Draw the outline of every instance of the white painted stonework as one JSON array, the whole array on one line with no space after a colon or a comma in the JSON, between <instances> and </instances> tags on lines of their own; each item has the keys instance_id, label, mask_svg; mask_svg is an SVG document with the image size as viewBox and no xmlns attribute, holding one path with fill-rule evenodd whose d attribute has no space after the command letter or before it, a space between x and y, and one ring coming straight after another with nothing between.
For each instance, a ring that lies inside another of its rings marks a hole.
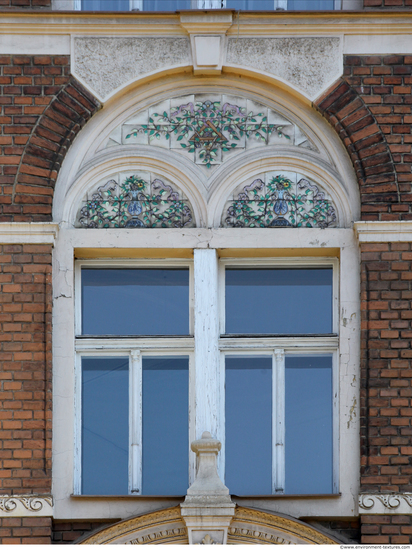
<instances>
[{"instance_id":1,"label":"white painted stonework","mask_svg":"<svg viewBox=\"0 0 412 550\"><path fill-rule=\"evenodd\" d=\"M363 494L359 495L359 514L375 515L412 515L412 493L407 493L399 494L393 493L395 494Z\"/></svg>"},{"instance_id":2,"label":"white painted stonework","mask_svg":"<svg viewBox=\"0 0 412 550\"><path fill-rule=\"evenodd\" d=\"M408 220L402 221L378 221L374 222L358 221L354 223L354 230L359 242L411 242L412 238L412 222Z\"/></svg>"},{"instance_id":3,"label":"white painted stonework","mask_svg":"<svg viewBox=\"0 0 412 550\"><path fill-rule=\"evenodd\" d=\"M261 38L256 37L244 38L231 38L228 41L226 64L239 67L249 67L255 71L257 70L273 76L290 85L311 99L315 99L335 81L343 73L343 64L341 52L342 42L339 37L303 37Z\"/></svg>"},{"instance_id":4,"label":"white painted stonework","mask_svg":"<svg viewBox=\"0 0 412 550\"><path fill-rule=\"evenodd\" d=\"M0 518L5 517L53 517L53 500L52 496L20 495L14 495L12 496L4 495L0 497Z\"/></svg>"},{"instance_id":5,"label":"white painted stonework","mask_svg":"<svg viewBox=\"0 0 412 550\"><path fill-rule=\"evenodd\" d=\"M130 37L74 37L72 49L72 74L76 77L101 101L105 101L118 89L122 87L144 75L191 64L191 58L188 39L183 37Z\"/></svg>"}]
</instances>

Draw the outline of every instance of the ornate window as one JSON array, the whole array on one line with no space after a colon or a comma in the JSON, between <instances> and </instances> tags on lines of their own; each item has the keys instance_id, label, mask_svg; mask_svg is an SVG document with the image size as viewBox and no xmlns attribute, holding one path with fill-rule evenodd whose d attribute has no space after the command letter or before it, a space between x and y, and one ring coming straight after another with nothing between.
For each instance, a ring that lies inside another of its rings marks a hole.
<instances>
[{"instance_id":1,"label":"ornate window","mask_svg":"<svg viewBox=\"0 0 412 550\"><path fill-rule=\"evenodd\" d=\"M55 431L55 460L53 474L60 517L99 517L117 518L131 515L136 498L143 513L155 505L149 495L156 495L156 507L169 506L173 495L182 495L195 478L195 457L188 446L206 430L223 443L219 459L219 474L238 499L265 494L263 505L294 516L351 514L357 494L358 464L345 465L344 449L358 443L359 290L358 249L351 225L359 213L357 188L347 157L325 123L312 115L306 106L286 107L278 98L243 92L191 84L171 95L142 90L138 101L129 95L124 107L102 110L94 126L86 127L62 167L54 205L54 217L61 225L55 251L56 273L54 310L54 422L66 427ZM158 450L159 441L170 450L166 455ZM185 284L171 282L183 272ZM115 465L118 476L110 480Z\"/></svg>"}]
</instances>

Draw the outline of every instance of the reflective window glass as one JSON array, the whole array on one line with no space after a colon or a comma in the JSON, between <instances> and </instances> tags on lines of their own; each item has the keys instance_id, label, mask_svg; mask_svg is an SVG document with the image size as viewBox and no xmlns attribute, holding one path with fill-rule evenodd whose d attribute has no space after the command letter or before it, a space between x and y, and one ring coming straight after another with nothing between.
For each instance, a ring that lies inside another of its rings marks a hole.
<instances>
[{"instance_id":1,"label":"reflective window glass","mask_svg":"<svg viewBox=\"0 0 412 550\"><path fill-rule=\"evenodd\" d=\"M81 0L82 10L87 11L129 11L130 7L130 3L129 0Z\"/></svg>"},{"instance_id":2,"label":"reflective window glass","mask_svg":"<svg viewBox=\"0 0 412 550\"><path fill-rule=\"evenodd\" d=\"M285 442L286 485L285 490L287 494L328 494L333 492L333 472L332 465L333 459L332 414L332 356L285 356L285 383L286 387L285 406L285 423L286 427Z\"/></svg>"},{"instance_id":3,"label":"reflective window glass","mask_svg":"<svg viewBox=\"0 0 412 550\"><path fill-rule=\"evenodd\" d=\"M188 488L189 453L188 424L188 405L189 362L188 357L143 357L143 494L150 495L185 495Z\"/></svg>"},{"instance_id":4,"label":"reflective window glass","mask_svg":"<svg viewBox=\"0 0 412 550\"><path fill-rule=\"evenodd\" d=\"M120 336L165 335L189 335L189 268L169 269L106 269L82 268L82 335L116 335Z\"/></svg>"},{"instance_id":5,"label":"reflective window glass","mask_svg":"<svg viewBox=\"0 0 412 550\"><path fill-rule=\"evenodd\" d=\"M299 269L281 268L263 268L259 269L241 268L226 268L225 302L226 320L226 334L327 334L332 333L332 268L312 268Z\"/></svg>"},{"instance_id":6,"label":"reflective window glass","mask_svg":"<svg viewBox=\"0 0 412 550\"><path fill-rule=\"evenodd\" d=\"M144 11L173 11L191 9L191 0L143 0Z\"/></svg>"},{"instance_id":7,"label":"reflective window glass","mask_svg":"<svg viewBox=\"0 0 412 550\"><path fill-rule=\"evenodd\" d=\"M129 386L128 382L129 374L129 366L127 357L106 358L102 357L82 357L82 364L82 469L82 493L94 495L123 495L128 493L129 422Z\"/></svg>"},{"instance_id":8,"label":"reflective window glass","mask_svg":"<svg viewBox=\"0 0 412 550\"><path fill-rule=\"evenodd\" d=\"M247 357L226 357L225 408L225 482L231 494L246 495L272 494L272 357Z\"/></svg>"}]
</instances>

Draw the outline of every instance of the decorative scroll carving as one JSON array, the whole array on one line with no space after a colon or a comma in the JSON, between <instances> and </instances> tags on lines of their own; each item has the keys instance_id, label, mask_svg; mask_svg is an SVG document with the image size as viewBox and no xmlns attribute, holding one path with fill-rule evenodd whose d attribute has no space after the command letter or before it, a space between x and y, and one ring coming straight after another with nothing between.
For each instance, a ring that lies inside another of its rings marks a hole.
<instances>
[{"instance_id":1,"label":"decorative scroll carving","mask_svg":"<svg viewBox=\"0 0 412 550\"><path fill-rule=\"evenodd\" d=\"M11 496L5 495L0 498L0 512L7 514L14 514L19 513L19 508L25 507L23 508L29 512L40 513L47 507L53 508L53 501L52 497L44 496L23 495L15 496Z\"/></svg>"},{"instance_id":2,"label":"decorative scroll carving","mask_svg":"<svg viewBox=\"0 0 412 550\"><path fill-rule=\"evenodd\" d=\"M222 221L223 227L314 227L318 228L335 227L337 220L336 209L332 201L320 187L303 176L293 173L284 174L280 173L267 173L247 184L242 184L231 200L226 204Z\"/></svg>"},{"instance_id":3,"label":"decorative scroll carving","mask_svg":"<svg viewBox=\"0 0 412 550\"><path fill-rule=\"evenodd\" d=\"M155 533L144 535L135 539L125 542L125 544L149 544L155 542L156 540L162 543L165 543L167 539L182 538L187 537L187 533L185 528L176 528L174 529L170 529L163 531L159 531Z\"/></svg>"},{"instance_id":4,"label":"decorative scroll carving","mask_svg":"<svg viewBox=\"0 0 412 550\"><path fill-rule=\"evenodd\" d=\"M221 164L234 152L270 145L278 145L316 149L302 130L281 114L261 104L244 98L214 94L198 94L174 98L157 104L145 111L137 113L111 134L107 146L143 144L166 148L184 155L197 164L209 169L215 165Z\"/></svg>"},{"instance_id":5,"label":"decorative scroll carving","mask_svg":"<svg viewBox=\"0 0 412 550\"><path fill-rule=\"evenodd\" d=\"M237 507L236 512L228 531L228 544L337 544L337 541L307 524L295 519L241 507ZM180 507L175 507L123 521L99 531L83 540L80 544L188 544L188 535L180 513ZM215 544L211 535L207 533L199 540L199 544Z\"/></svg>"},{"instance_id":6,"label":"decorative scroll carving","mask_svg":"<svg viewBox=\"0 0 412 550\"><path fill-rule=\"evenodd\" d=\"M290 517L280 516L238 506L230 528L229 527L228 544L242 544L247 543L266 544L338 544L338 541L324 534L305 523Z\"/></svg>"},{"instance_id":7,"label":"decorative scroll carving","mask_svg":"<svg viewBox=\"0 0 412 550\"><path fill-rule=\"evenodd\" d=\"M365 494L359 495L359 503L360 513L401 513L399 514L406 513L411 514L412 510L412 493L406 493L404 494Z\"/></svg>"},{"instance_id":8,"label":"decorative scroll carving","mask_svg":"<svg viewBox=\"0 0 412 550\"><path fill-rule=\"evenodd\" d=\"M78 213L76 225L85 228L153 228L158 227L181 228L194 226L192 210L189 202L182 193L173 187L169 182L165 183L162 179L150 176L144 179L138 175L130 175L119 183L115 179L111 179L99 187L91 194L91 199L84 202Z\"/></svg>"},{"instance_id":9,"label":"decorative scroll carving","mask_svg":"<svg viewBox=\"0 0 412 550\"><path fill-rule=\"evenodd\" d=\"M90 536L79 544L145 544L154 543L184 544L188 544L188 538L186 529L180 513L180 507L177 506L130 519L115 524Z\"/></svg>"}]
</instances>

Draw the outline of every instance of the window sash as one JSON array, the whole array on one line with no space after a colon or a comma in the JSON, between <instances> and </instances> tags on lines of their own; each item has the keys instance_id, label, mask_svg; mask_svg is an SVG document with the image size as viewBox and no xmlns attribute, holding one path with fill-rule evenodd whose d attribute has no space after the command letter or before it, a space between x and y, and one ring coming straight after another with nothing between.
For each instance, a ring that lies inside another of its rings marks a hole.
<instances>
[{"instance_id":1,"label":"window sash","mask_svg":"<svg viewBox=\"0 0 412 550\"><path fill-rule=\"evenodd\" d=\"M225 278L225 273L226 267L253 268L259 269L266 268L295 268L300 269L322 267L331 267L333 270L332 295L332 329L334 335L338 335L339 329L339 262L337 258L309 257L311 258L252 258L243 258L235 259L231 258L221 259L219 263L219 289L220 297L219 302L220 306L219 313L219 317L220 333L221 337L232 338L231 334L226 336L225 322L226 318L225 305L226 301ZM246 338L256 338L253 334L243 336ZM264 336L265 342L268 337ZM295 337L302 339L299 335ZM312 336L307 336L312 339Z\"/></svg>"},{"instance_id":2,"label":"window sash","mask_svg":"<svg viewBox=\"0 0 412 550\"><path fill-rule=\"evenodd\" d=\"M318 349L301 347L298 352L295 347L264 349L260 348L250 349L233 349L221 353L221 401L222 421L221 436L222 447L221 452L222 458L221 477L225 480L225 455L226 451L225 422L225 366L227 357L233 357L237 355L243 357L250 356L268 357L271 350L272 364L272 495L285 494L285 434L285 397L286 393L285 378L285 357L318 355L332 355L332 452L333 456L332 463L332 494L337 494L339 490L339 392L338 351L335 346L331 346L325 341L325 345Z\"/></svg>"},{"instance_id":3,"label":"window sash","mask_svg":"<svg viewBox=\"0 0 412 550\"><path fill-rule=\"evenodd\" d=\"M82 287L81 282L82 268L97 268L106 269L110 268L127 269L146 269L151 268L155 269L182 268L189 268L189 327L188 336L194 335L194 294L193 271L193 262L185 259L175 259L149 260L143 259L123 260L111 259L109 260L80 260L76 262L75 267L75 338L87 338L91 339L90 336L82 334ZM112 339L123 338L120 336L102 335L98 338L108 338ZM147 339L151 337L137 335L132 338ZM168 338L167 334L166 336L155 337L160 339ZM188 338L184 335L177 338Z\"/></svg>"},{"instance_id":4,"label":"window sash","mask_svg":"<svg viewBox=\"0 0 412 550\"><path fill-rule=\"evenodd\" d=\"M82 495L82 473L81 469L82 461L82 357L95 357L108 358L129 356L129 444L128 495L142 495L142 481L143 477L142 464L142 409L143 403L142 380L143 374L142 361L144 357L179 357L186 356L189 360L189 394L188 398L189 406L188 411L189 427L188 442L195 440L193 412L195 408L193 387L194 383L194 363L193 352L190 348L170 349L154 349L138 347L126 348L114 347L110 341L100 342L99 349L93 348L93 342L82 342L81 351L76 352L75 377L75 442L74 473L74 486L73 491L75 495ZM189 460L188 482L190 487L194 480L195 458L188 448Z\"/></svg>"}]
</instances>

